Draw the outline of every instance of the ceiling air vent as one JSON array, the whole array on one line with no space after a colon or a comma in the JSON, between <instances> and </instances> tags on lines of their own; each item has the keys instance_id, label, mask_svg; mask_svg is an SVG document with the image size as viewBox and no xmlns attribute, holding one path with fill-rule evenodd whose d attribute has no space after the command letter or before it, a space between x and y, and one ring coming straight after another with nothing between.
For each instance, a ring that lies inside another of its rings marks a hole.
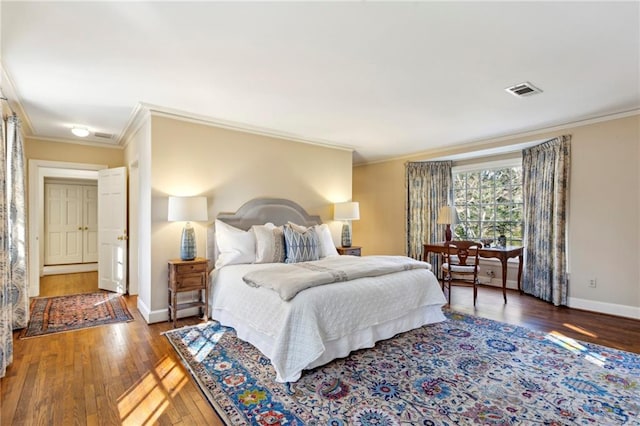
<instances>
[{"instance_id":1,"label":"ceiling air vent","mask_svg":"<svg viewBox=\"0 0 640 426\"><path fill-rule=\"evenodd\" d=\"M99 132L95 132L94 135L95 137L108 139L112 139L114 135L112 134Z\"/></svg>"},{"instance_id":2,"label":"ceiling air vent","mask_svg":"<svg viewBox=\"0 0 640 426\"><path fill-rule=\"evenodd\" d=\"M528 82L524 82L511 87L506 88L505 90L513 95L517 97L523 97L528 96L539 93L542 93L542 90L536 87L532 84Z\"/></svg>"}]
</instances>

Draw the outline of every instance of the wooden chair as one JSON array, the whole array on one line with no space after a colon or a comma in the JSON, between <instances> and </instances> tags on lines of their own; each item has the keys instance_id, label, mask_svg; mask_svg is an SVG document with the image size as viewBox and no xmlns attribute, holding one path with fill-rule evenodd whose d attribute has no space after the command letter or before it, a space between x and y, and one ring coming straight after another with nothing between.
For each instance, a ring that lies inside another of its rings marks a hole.
<instances>
[{"instance_id":1,"label":"wooden chair","mask_svg":"<svg viewBox=\"0 0 640 426\"><path fill-rule=\"evenodd\" d=\"M449 241L445 243L446 250L444 254L444 261L441 268L443 274L442 285L442 291L447 287L449 305L451 300L451 287L454 285L473 287L474 305L475 307L477 296L478 274L479 269L478 260L478 252L482 245L473 241Z\"/></svg>"}]
</instances>

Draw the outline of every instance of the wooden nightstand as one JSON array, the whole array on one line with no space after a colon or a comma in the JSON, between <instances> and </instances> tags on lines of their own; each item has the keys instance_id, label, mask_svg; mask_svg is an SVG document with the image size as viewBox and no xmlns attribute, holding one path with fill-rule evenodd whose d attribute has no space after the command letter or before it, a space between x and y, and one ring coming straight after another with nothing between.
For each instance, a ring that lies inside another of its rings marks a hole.
<instances>
[{"instance_id":1,"label":"wooden nightstand","mask_svg":"<svg viewBox=\"0 0 640 426\"><path fill-rule=\"evenodd\" d=\"M336 247L338 254L343 255L361 256L361 247L359 246L353 246L349 247Z\"/></svg>"},{"instance_id":2,"label":"wooden nightstand","mask_svg":"<svg viewBox=\"0 0 640 426\"><path fill-rule=\"evenodd\" d=\"M204 258L197 258L190 261L175 259L168 261L168 305L169 321L173 320L173 327L176 328L177 310L195 307L201 308L204 314L204 320L207 321L208 317L208 287L207 283L208 267L208 261ZM198 291L198 301L177 304L177 294L185 291Z\"/></svg>"}]
</instances>

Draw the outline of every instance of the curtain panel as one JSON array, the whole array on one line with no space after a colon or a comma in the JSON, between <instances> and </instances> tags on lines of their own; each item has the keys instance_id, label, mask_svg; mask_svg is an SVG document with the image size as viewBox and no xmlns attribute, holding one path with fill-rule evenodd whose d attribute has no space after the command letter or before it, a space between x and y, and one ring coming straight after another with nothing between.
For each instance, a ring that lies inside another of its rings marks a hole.
<instances>
[{"instance_id":1,"label":"curtain panel","mask_svg":"<svg viewBox=\"0 0 640 426\"><path fill-rule=\"evenodd\" d=\"M406 203L406 256L421 260L423 259L423 244L430 241L444 241L444 227L436 224L438 211L443 206L451 204L453 193L452 166L451 160L441 162L409 162L405 163L407 196ZM439 268L439 258L434 256L431 260L436 275Z\"/></svg>"},{"instance_id":2,"label":"curtain panel","mask_svg":"<svg viewBox=\"0 0 640 426\"><path fill-rule=\"evenodd\" d=\"M25 163L23 145L19 119L14 115L2 120L2 141L0 149L1 162L0 169L3 178L0 187L0 242L2 250L0 254L0 377L4 377L7 366L13 361L13 330L26 327L28 320L28 286L26 264L27 266L25 184Z\"/></svg>"},{"instance_id":3,"label":"curtain panel","mask_svg":"<svg viewBox=\"0 0 640 426\"><path fill-rule=\"evenodd\" d=\"M523 155L524 233L525 257L522 282L523 291L558 306L566 305L568 285L567 270L567 219L570 164L570 144L571 136L565 135L524 150Z\"/></svg>"}]
</instances>

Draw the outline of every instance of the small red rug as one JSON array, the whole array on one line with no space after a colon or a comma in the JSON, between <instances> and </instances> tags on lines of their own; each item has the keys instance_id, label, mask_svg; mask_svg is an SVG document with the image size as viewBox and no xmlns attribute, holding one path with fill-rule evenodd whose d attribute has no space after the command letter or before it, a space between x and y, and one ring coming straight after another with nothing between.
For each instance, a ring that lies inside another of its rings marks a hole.
<instances>
[{"instance_id":1,"label":"small red rug","mask_svg":"<svg viewBox=\"0 0 640 426\"><path fill-rule=\"evenodd\" d=\"M132 321L133 317L127 308L125 299L120 294L104 292L91 293L33 299L30 308L30 318L28 326L22 334L20 338L26 338L76 330L86 328L115 323Z\"/></svg>"}]
</instances>

